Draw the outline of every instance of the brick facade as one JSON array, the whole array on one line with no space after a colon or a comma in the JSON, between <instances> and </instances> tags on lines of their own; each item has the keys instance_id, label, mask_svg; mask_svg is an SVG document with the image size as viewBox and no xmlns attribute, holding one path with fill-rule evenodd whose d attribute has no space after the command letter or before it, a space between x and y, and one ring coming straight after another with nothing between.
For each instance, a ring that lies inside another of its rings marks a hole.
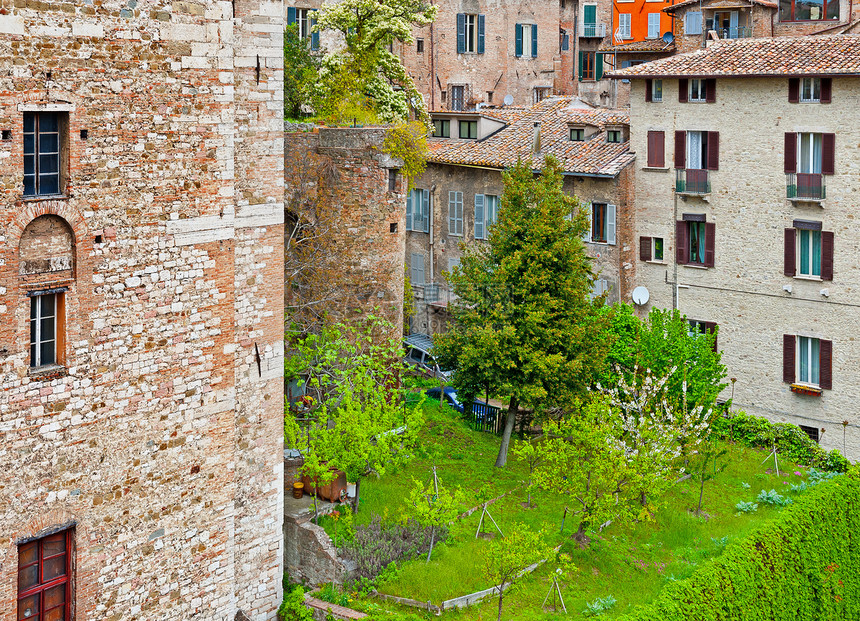
<instances>
[{"instance_id":1,"label":"brick facade","mask_svg":"<svg viewBox=\"0 0 860 621\"><path fill-rule=\"evenodd\" d=\"M852 327L860 299L855 284L860 278L855 260L860 244L855 223L860 136L858 129L860 81L855 77L832 77L832 103L789 103L789 78L777 77L717 77L715 103L678 103L678 79L665 78L663 103L645 103L645 79L632 79L631 148L641 155L636 164L636 235L662 238L666 241L664 261L638 261L635 284L647 286L651 296L648 307L678 308L690 318L719 325L718 342L730 378L735 378L734 407L775 420L818 428L823 448L844 450L850 459L860 458L860 422L855 409L860 349ZM785 170L785 133L835 133L835 174L825 175L826 197L823 202L790 200ZM719 168L710 172L710 193L702 196L674 194L673 137L675 131L719 131ZM826 389L823 374L819 396L794 392L784 377L784 335L810 337L832 342L832 389ZM786 229L793 229L796 221L809 221L834 234L833 278L786 276ZM676 223L686 215L701 216L715 225L715 260L712 269L676 263ZM649 130L665 132L665 168L646 168ZM729 398L733 391L728 387L722 396Z\"/></svg>"},{"instance_id":2,"label":"brick facade","mask_svg":"<svg viewBox=\"0 0 860 621\"><path fill-rule=\"evenodd\" d=\"M273 618L281 596L283 493L282 470L282 275L283 266L282 3L255 0L162 2L40 3L32 6L0 1L0 256L0 349L3 494L0 498L0 620L17 619L17 541L63 525L74 525L74 619L233 619L239 610L255 621ZM60 119L62 195L24 197L24 116L52 113ZM58 366L31 368L29 292L59 290L65 308L57 336Z\"/></svg>"}]
</instances>

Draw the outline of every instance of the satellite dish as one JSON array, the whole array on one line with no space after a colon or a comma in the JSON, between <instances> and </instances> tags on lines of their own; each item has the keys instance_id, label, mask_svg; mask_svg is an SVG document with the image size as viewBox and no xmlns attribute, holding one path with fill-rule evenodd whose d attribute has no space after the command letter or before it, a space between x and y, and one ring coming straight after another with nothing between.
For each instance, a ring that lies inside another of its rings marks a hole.
<instances>
[{"instance_id":1,"label":"satellite dish","mask_svg":"<svg viewBox=\"0 0 860 621\"><path fill-rule=\"evenodd\" d=\"M503 101L504 105L509 106L513 104L514 103L514 99L511 94L507 94L504 98Z\"/></svg>"},{"instance_id":2,"label":"satellite dish","mask_svg":"<svg viewBox=\"0 0 860 621\"><path fill-rule=\"evenodd\" d=\"M637 286L632 293L632 298L635 304L641 306L646 304L650 300L650 295L646 287L642 286Z\"/></svg>"},{"instance_id":3,"label":"satellite dish","mask_svg":"<svg viewBox=\"0 0 860 621\"><path fill-rule=\"evenodd\" d=\"M674 36L672 32L668 31L667 32L663 34L662 39L664 43L668 45L673 43L674 41Z\"/></svg>"}]
</instances>

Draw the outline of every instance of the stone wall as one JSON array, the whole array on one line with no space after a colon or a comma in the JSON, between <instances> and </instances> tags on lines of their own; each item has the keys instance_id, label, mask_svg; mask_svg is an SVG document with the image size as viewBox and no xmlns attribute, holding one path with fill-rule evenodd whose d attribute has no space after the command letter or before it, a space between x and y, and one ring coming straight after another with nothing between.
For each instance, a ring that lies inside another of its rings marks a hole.
<instances>
[{"instance_id":1,"label":"stone wall","mask_svg":"<svg viewBox=\"0 0 860 621\"><path fill-rule=\"evenodd\" d=\"M280 599L282 563L282 230L283 226L282 99L282 2L257 0L164 2L22 3L0 0L0 316L0 359L3 492L0 509L0 619L17 619L17 542L60 525L74 525L74 619L232 619L240 609L255 621L273 618ZM23 116L29 112L58 114L62 120L62 196L23 197ZM28 292L48 288L63 289L64 312L57 366L31 369ZM57 237L72 265L44 266L38 241L48 234L38 222L50 221L71 231L72 245Z\"/></svg>"},{"instance_id":2,"label":"stone wall","mask_svg":"<svg viewBox=\"0 0 860 621\"><path fill-rule=\"evenodd\" d=\"M690 318L719 324L718 343L730 377L736 378L733 406L767 418L822 429L821 446L844 450L851 459L860 459L860 417L856 414L856 387L860 381L860 346L853 329L860 300L856 285L860 276L856 258L860 249L855 198L860 188L860 133L857 121L860 108L860 79L834 77L831 103L789 104L787 78L717 78L717 103L677 103L678 80L665 79L663 103L644 103L644 80L634 80L631 113L631 148L642 155L636 166L636 235L665 238L665 256L662 262L637 262L636 283L648 287L652 298L648 307L678 308ZM784 165L785 132L835 133L835 175L826 175L826 198L822 204L788 201ZM673 137L676 130L720 131L719 169L710 173L711 193L703 198L674 196ZM796 394L783 379L783 335L799 335L833 341L833 387L818 396ZM784 275L784 232L797 219L821 222L823 230L835 233L833 281ZM675 265L675 223L685 213L702 215L716 227L714 268ZM665 169L646 169L647 131L665 131ZM722 396L731 397L728 387Z\"/></svg>"}]
</instances>

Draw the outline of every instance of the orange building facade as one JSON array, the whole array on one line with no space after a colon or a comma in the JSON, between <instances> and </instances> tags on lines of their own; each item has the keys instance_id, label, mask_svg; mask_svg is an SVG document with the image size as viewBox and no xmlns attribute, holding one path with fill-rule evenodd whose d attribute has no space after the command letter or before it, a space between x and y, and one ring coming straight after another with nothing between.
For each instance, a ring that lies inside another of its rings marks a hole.
<instances>
[{"instance_id":1,"label":"orange building facade","mask_svg":"<svg viewBox=\"0 0 860 621\"><path fill-rule=\"evenodd\" d=\"M624 46L635 42L652 41L659 41L664 34L672 32L672 17L662 11L669 3L665 1L643 0L615 0L613 4L612 19L612 38L611 43L616 46Z\"/></svg>"}]
</instances>

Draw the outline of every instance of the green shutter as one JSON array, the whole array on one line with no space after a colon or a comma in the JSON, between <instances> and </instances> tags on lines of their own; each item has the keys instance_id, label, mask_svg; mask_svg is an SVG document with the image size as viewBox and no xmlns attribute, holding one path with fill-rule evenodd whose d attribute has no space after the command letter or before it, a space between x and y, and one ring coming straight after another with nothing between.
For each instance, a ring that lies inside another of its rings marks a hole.
<instances>
[{"instance_id":1,"label":"green shutter","mask_svg":"<svg viewBox=\"0 0 860 621\"><path fill-rule=\"evenodd\" d=\"M603 73L603 54L599 53L596 53L595 56L596 65L595 70L595 80L601 80Z\"/></svg>"},{"instance_id":2,"label":"green shutter","mask_svg":"<svg viewBox=\"0 0 860 621\"><path fill-rule=\"evenodd\" d=\"M457 37L457 53L461 54L465 52L465 13L461 13L456 15Z\"/></svg>"},{"instance_id":3,"label":"green shutter","mask_svg":"<svg viewBox=\"0 0 860 621\"><path fill-rule=\"evenodd\" d=\"M583 20L584 24L596 25L596 5L585 5L583 8Z\"/></svg>"},{"instance_id":4,"label":"green shutter","mask_svg":"<svg viewBox=\"0 0 860 621\"><path fill-rule=\"evenodd\" d=\"M482 54L485 52L485 15L481 14L478 17L478 30L477 49L477 53Z\"/></svg>"},{"instance_id":5,"label":"green shutter","mask_svg":"<svg viewBox=\"0 0 860 621\"><path fill-rule=\"evenodd\" d=\"M296 23L297 19L296 14L296 7L288 7L287 12L287 25L291 25Z\"/></svg>"},{"instance_id":6,"label":"green shutter","mask_svg":"<svg viewBox=\"0 0 860 621\"><path fill-rule=\"evenodd\" d=\"M317 22L316 17L312 17L310 20L311 26L311 50L319 50L320 42L319 35L319 31L314 28ZM315 10L310 14L315 15L317 11Z\"/></svg>"},{"instance_id":7,"label":"green shutter","mask_svg":"<svg viewBox=\"0 0 860 621\"><path fill-rule=\"evenodd\" d=\"M517 23L515 27L515 57L521 57L523 53L523 31L522 24Z\"/></svg>"},{"instance_id":8,"label":"green shutter","mask_svg":"<svg viewBox=\"0 0 860 621\"><path fill-rule=\"evenodd\" d=\"M531 57L537 57L538 53L537 25L532 23L531 27L532 39L532 50Z\"/></svg>"}]
</instances>

